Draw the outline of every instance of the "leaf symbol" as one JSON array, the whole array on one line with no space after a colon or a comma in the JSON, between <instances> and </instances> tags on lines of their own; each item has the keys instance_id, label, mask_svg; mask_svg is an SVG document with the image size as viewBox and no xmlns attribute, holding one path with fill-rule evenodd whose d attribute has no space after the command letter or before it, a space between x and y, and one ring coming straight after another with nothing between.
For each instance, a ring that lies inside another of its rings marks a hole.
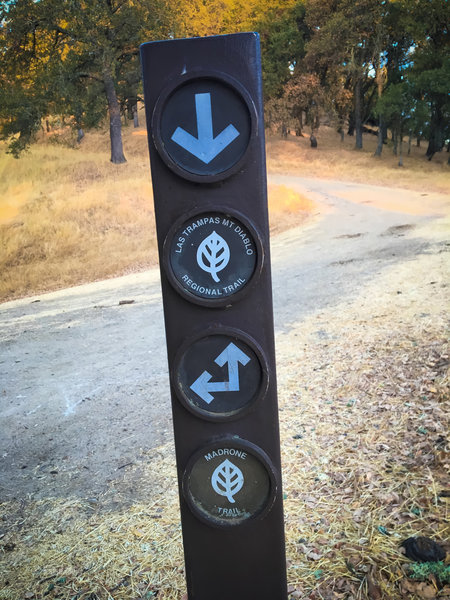
<instances>
[{"instance_id":1,"label":"leaf symbol","mask_svg":"<svg viewBox=\"0 0 450 600\"><path fill-rule=\"evenodd\" d=\"M215 282L219 282L220 280L217 275L217 273L226 267L230 259L230 248L225 240L213 230L212 234L205 238L198 247L197 254L197 263L201 269L211 274L212 277Z\"/></svg>"},{"instance_id":2,"label":"leaf symbol","mask_svg":"<svg viewBox=\"0 0 450 600\"><path fill-rule=\"evenodd\" d=\"M244 479L242 471L227 459L219 465L213 472L211 480L212 486L215 492L222 496L226 496L230 503L235 503L233 496L240 491L244 483Z\"/></svg>"}]
</instances>

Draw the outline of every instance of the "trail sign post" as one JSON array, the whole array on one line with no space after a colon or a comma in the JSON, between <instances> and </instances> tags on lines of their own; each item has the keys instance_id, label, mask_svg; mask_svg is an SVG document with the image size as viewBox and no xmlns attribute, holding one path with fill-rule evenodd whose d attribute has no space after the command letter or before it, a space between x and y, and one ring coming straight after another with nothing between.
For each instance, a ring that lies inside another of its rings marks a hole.
<instances>
[{"instance_id":1,"label":"trail sign post","mask_svg":"<svg viewBox=\"0 0 450 600\"><path fill-rule=\"evenodd\" d=\"M256 33L145 43L141 48L145 100L161 272L174 427L187 584L189 600L285 600L287 596L271 288L259 40Z\"/></svg>"}]
</instances>

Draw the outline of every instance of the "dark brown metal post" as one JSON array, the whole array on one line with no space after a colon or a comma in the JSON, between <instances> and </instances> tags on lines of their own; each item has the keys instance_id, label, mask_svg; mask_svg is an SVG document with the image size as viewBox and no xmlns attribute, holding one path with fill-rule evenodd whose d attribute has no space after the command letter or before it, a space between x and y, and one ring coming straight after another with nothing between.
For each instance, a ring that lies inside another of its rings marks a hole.
<instances>
[{"instance_id":1,"label":"dark brown metal post","mask_svg":"<svg viewBox=\"0 0 450 600\"><path fill-rule=\"evenodd\" d=\"M190 600L286 600L287 594L271 286L260 53L257 33L145 43L141 48L145 102L159 248L176 451L188 594Z\"/></svg>"}]
</instances>

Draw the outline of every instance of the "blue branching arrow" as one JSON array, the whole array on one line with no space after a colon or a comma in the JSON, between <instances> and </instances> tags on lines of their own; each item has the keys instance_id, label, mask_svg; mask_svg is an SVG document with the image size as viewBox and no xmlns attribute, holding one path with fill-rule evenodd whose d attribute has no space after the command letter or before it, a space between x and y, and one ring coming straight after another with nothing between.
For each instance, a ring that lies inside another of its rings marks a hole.
<instances>
[{"instance_id":1,"label":"blue branching arrow","mask_svg":"<svg viewBox=\"0 0 450 600\"><path fill-rule=\"evenodd\" d=\"M239 379L239 363L245 366L251 359L234 344L230 343L220 355L214 360L220 366L228 365L228 381L220 382L210 382L212 375L207 371L203 372L190 387L198 396L209 405L215 397L209 392L235 392L240 390Z\"/></svg>"},{"instance_id":2,"label":"blue branching arrow","mask_svg":"<svg viewBox=\"0 0 450 600\"><path fill-rule=\"evenodd\" d=\"M225 129L214 138L213 135L213 127L211 101L211 97L210 93L195 94L196 115L197 123L197 138L180 127L177 127L171 138L176 143L203 162L207 165L230 144L240 134L232 124L228 125Z\"/></svg>"},{"instance_id":3,"label":"blue branching arrow","mask_svg":"<svg viewBox=\"0 0 450 600\"><path fill-rule=\"evenodd\" d=\"M221 367L228 363L228 374L229 382L228 380L229 387L228 391L239 391L239 377L238 362L244 366L250 361L250 358L234 344L230 343L220 355L214 361Z\"/></svg>"}]
</instances>

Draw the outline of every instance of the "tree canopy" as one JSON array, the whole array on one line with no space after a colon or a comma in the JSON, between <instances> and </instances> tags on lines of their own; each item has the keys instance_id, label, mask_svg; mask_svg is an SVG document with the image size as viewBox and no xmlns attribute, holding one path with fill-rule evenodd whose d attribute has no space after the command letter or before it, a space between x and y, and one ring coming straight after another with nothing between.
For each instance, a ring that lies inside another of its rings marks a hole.
<instances>
[{"instance_id":1,"label":"tree canopy","mask_svg":"<svg viewBox=\"0 0 450 600\"><path fill-rule=\"evenodd\" d=\"M125 162L122 146L120 104L137 97L140 79L138 53L140 43L146 39L155 39L168 36L168 6L161 0L154 1L150 4L141 0L39 0L12 0L1 13L2 91L0 110L2 138L15 136L10 145L11 151L16 154L28 144L33 134L39 127L41 119L50 114L60 114L72 117L73 125L79 129L97 125L108 112L111 138L111 160L116 163Z\"/></svg>"},{"instance_id":2,"label":"tree canopy","mask_svg":"<svg viewBox=\"0 0 450 600\"><path fill-rule=\"evenodd\" d=\"M284 131L294 129L299 133L308 126L313 134L324 114L335 124L337 131L355 136L355 148L362 148L364 124L378 126L379 142L377 154L381 152L388 127L396 140L402 140L404 133L428 140L426 155L429 159L448 142L450 135L450 105L449 101L450 59L448 0L38 0L9 0L0 10L0 138L8 141L10 151L17 155L31 143L43 120L51 115L65 116L82 138L83 130L99 125L108 116L111 136L111 161L125 162L121 138L121 115L132 115L141 96L139 45L148 40L257 30L261 37L263 78L266 101L266 120Z\"/></svg>"},{"instance_id":3,"label":"tree canopy","mask_svg":"<svg viewBox=\"0 0 450 600\"><path fill-rule=\"evenodd\" d=\"M290 127L301 131L303 115L312 129L318 124L317 117L310 117L313 111L316 115L319 109L334 121L338 130L342 131L344 123L348 124L348 133L355 136L355 148L362 148L362 134L364 123L378 124L380 140L385 139L387 126L391 129L394 137L400 139L406 132L428 139L427 158L441 150L450 137L449 73L450 45L448 29L449 15L447 0L305 0L297 3L305 9L297 23L298 31L303 34L304 45L294 61L291 76L281 89L278 101L280 122L288 120ZM272 89L268 88L269 95L274 96ZM379 143L378 155L382 147Z\"/></svg>"}]
</instances>

